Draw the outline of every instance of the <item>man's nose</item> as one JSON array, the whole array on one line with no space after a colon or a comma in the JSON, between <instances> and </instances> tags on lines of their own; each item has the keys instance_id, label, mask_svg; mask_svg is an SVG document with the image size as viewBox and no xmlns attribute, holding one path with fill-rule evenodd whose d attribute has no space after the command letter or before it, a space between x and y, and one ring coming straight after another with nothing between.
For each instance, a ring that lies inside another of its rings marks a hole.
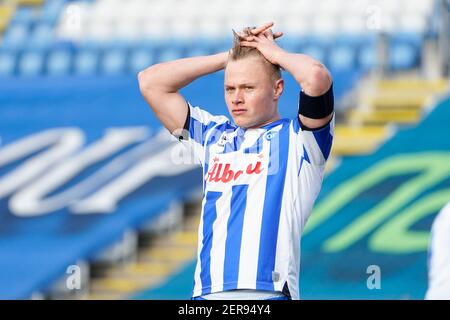
<instances>
[{"instance_id":1,"label":"man's nose","mask_svg":"<svg viewBox=\"0 0 450 320\"><path fill-rule=\"evenodd\" d=\"M238 90L236 90L235 94L234 94L232 102L234 103L232 104L237 104L245 102L244 101L242 91Z\"/></svg>"}]
</instances>

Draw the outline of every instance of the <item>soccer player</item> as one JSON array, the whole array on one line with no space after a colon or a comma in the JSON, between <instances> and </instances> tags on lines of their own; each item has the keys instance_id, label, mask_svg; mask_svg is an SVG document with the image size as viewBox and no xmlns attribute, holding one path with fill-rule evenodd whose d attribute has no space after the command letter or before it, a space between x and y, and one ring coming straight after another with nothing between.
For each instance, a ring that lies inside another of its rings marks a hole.
<instances>
[{"instance_id":1,"label":"soccer player","mask_svg":"<svg viewBox=\"0 0 450 320\"><path fill-rule=\"evenodd\" d=\"M428 282L429 286L425 298L431 300L450 300L450 201L440 212L434 220L431 232L431 240L429 252L428 269Z\"/></svg>"},{"instance_id":2,"label":"soccer player","mask_svg":"<svg viewBox=\"0 0 450 320\"><path fill-rule=\"evenodd\" d=\"M247 28L235 36L235 42L231 51L209 56L187 58L154 65L139 73L140 90L153 111L165 127L173 134L184 128L184 133L178 139L190 146L203 167L203 200L198 236L198 256L192 298L200 299L299 299L300 237L321 187L326 160L330 154L334 125L334 100L330 73L320 62L306 55L285 52L274 40L284 34L272 32L273 23L268 23L258 28ZM224 80L225 101L232 120L225 116L214 116L199 107L194 107L180 95L179 90L199 77L225 69ZM285 86L280 72L281 68L291 73L301 87L298 116L293 119L281 119L278 110L278 102Z\"/></svg>"}]
</instances>

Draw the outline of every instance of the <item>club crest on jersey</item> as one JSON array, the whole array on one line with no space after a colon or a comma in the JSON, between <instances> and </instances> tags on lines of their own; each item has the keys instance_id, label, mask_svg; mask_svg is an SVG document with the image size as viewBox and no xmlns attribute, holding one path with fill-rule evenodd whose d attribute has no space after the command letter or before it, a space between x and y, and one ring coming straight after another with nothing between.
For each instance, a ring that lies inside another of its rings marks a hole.
<instances>
[{"instance_id":1,"label":"club crest on jersey","mask_svg":"<svg viewBox=\"0 0 450 320\"><path fill-rule=\"evenodd\" d=\"M228 138L226 133L224 133L220 138L219 142L216 144L221 147L226 146L224 145L228 142Z\"/></svg>"},{"instance_id":2,"label":"club crest on jersey","mask_svg":"<svg viewBox=\"0 0 450 320\"><path fill-rule=\"evenodd\" d=\"M276 133L277 132L275 132L270 131L265 134L265 139L269 141L273 139L275 137Z\"/></svg>"},{"instance_id":3,"label":"club crest on jersey","mask_svg":"<svg viewBox=\"0 0 450 320\"><path fill-rule=\"evenodd\" d=\"M213 159L214 163L212 167L208 172L206 180L209 182L218 182L227 183L233 181L237 181L238 177L244 174L249 175L260 174L263 169L261 166L262 162L258 161L255 163L251 163L239 170L234 170L230 168L232 164L228 163L220 163L219 159L217 156ZM261 153L258 157L261 159L263 156Z\"/></svg>"}]
</instances>

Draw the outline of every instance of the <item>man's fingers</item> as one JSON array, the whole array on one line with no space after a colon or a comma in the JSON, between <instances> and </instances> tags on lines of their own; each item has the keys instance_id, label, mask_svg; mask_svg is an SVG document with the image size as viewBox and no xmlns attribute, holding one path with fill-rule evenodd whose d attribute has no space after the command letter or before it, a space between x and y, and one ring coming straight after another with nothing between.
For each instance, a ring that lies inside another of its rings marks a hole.
<instances>
[{"instance_id":1,"label":"man's fingers","mask_svg":"<svg viewBox=\"0 0 450 320\"><path fill-rule=\"evenodd\" d=\"M241 38L246 41L250 41L259 42L259 38L255 36L248 36Z\"/></svg>"},{"instance_id":2,"label":"man's fingers","mask_svg":"<svg viewBox=\"0 0 450 320\"><path fill-rule=\"evenodd\" d=\"M261 34L264 36L268 39L272 41L274 40L273 33L271 29L269 29L265 31Z\"/></svg>"},{"instance_id":3,"label":"man's fingers","mask_svg":"<svg viewBox=\"0 0 450 320\"><path fill-rule=\"evenodd\" d=\"M266 23L262 26L258 28L252 29L251 32L253 35L257 35L262 32L269 28L271 28L274 24L273 22L269 22L267 23Z\"/></svg>"},{"instance_id":4,"label":"man's fingers","mask_svg":"<svg viewBox=\"0 0 450 320\"><path fill-rule=\"evenodd\" d=\"M259 44L253 41L241 41L240 44L242 46L257 48L258 45Z\"/></svg>"},{"instance_id":5,"label":"man's fingers","mask_svg":"<svg viewBox=\"0 0 450 320\"><path fill-rule=\"evenodd\" d=\"M283 32L275 32L277 33L273 34L273 38L275 39L279 38L283 36Z\"/></svg>"}]
</instances>

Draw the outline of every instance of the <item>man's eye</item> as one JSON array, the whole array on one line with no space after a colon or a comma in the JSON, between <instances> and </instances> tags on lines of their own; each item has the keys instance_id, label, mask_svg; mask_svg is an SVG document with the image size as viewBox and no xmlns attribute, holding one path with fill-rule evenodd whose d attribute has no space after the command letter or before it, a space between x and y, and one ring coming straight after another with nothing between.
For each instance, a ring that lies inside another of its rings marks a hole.
<instances>
[{"instance_id":1,"label":"man's eye","mask_svg":"<svg viewBox=\"0 0 450 320\"><path fill-rule=\"evenodd\" d=\"M225 88L226 92L230 92L234 90L233 88L226 88L226 90Z\"/></svg>"},{"instance_id":2,"label":"man's eye","mask_svg":"<svg viewBox=\"0 0 450 320\"><path fill-rule=\"evenodd\" d=\"M251 87L245 87L246 90L252 90L255 88Z\"/></svg>"}]
</instances>

